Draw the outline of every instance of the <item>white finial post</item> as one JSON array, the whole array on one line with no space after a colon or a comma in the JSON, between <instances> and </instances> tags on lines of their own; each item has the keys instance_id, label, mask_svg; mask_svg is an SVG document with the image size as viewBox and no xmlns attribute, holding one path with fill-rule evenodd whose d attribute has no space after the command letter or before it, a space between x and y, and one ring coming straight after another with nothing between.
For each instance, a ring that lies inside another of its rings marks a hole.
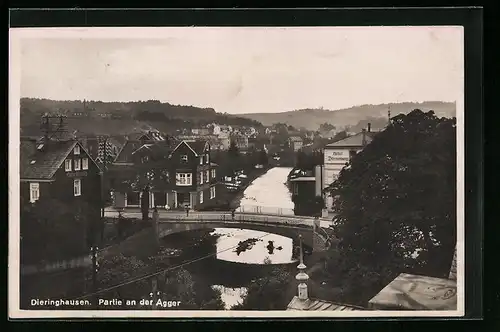
<instances>
[{"instance_id":1,"label":"white finial post","mask_svg":"<svg viewBox=\"0 0 500 332\"><path fill-rule=\"evenodd\" d=\"M307 281L309 277L305 272L306 267L303 261L302 235L299 235L300 245L300 263L298 266L299 272L296 276L296 280L300 281L299 282L298 289L298 298L301 300L307 300L308 298Z\"/></svg>"}]
</instances>

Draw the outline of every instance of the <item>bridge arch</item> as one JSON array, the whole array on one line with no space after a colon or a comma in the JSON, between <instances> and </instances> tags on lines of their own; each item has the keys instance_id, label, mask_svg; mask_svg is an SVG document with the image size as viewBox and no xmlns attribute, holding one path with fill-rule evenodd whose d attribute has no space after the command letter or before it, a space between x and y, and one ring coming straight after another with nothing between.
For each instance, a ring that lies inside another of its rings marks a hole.
<instances>
[{"instance_id":1,"label":"bridge arch","mask_svg":"<svg viewBox=\"0 0 500 332\"><path fill-rule=\"evenodd\" d=\"M235 220L234 223L232 220L220 221L193 221L189 220L183 221L170 221L161 221L159 224L159 235L161 238L172 234L194 230L217 228L227 228L246 229L260 231L285 236L297 240L301 235L304 245L310 248L314 251L322 251L326 249L327 243L327 239L316 232L315 233L312 227L307 227L287 224L269 223L254 221Z\"/></svg>"}]
</instances>

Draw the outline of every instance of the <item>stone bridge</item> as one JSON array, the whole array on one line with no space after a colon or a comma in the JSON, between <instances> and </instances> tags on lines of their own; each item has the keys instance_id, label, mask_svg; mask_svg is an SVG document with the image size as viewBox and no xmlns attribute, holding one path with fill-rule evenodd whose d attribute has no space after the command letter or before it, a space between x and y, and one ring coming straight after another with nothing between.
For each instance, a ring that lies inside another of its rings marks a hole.
<instances>
[{"instance_id":1,"label":"stone bridge","mask_svg":"<svg viewBox=\"0 0 500 332\"><path fill-rule=\"evenodd\" d=\"M234 220L230 213L205 213L201 214L193 213L188 216L184 215L179 215L167 217L161 216L159 223L159 233L160 237L164 237L168 235L180 232L202 229L225 227L223 228L240 228L261 231L280 235L295 239L297 239L301 236L304 244L315 252L327 250L329 243L328 234L321 227L318 221L315 223L313 218L301 218L293 216L270 216L262 215L236 214Z\"/></svg>"}]
</instances>

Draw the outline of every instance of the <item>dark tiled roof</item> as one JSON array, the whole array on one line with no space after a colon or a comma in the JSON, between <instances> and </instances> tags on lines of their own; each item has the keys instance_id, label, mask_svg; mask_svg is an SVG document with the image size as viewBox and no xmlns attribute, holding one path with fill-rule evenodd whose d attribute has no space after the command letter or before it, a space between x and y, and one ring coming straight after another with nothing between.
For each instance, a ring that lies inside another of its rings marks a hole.
<instances>
[{"instance_id":1,"label":"dark tiled roof","mask_svg":"<svg viewBox=\"0 0 500 332\"><path fill-rule=\"evenodd\" d=\"M20 149L21 153L20 176L21 179L51 179L57 170L63 163L65 159L71 151L73 147L77 144L77 140L57 141L52 141L45 143L43 147L40 151L36 149L35 142L27 140L21 140Z\"/></svg>"},{"instance_id":2,"label":"dark tiled roof","mask_svg":"<svg viewBox=\"0 0 500 332\"><path fill-rule=\"evenodd\" d=\"M148 150L151 156L168 156L172 151L178 143L174 141L161 141L150 143L143 144L139 141L135 141L129 140L125 144L114 162L117 163L129 163L133 162L131 157L136 153L144 149Z\"/></svg>"},{"instance_id":3,"label":"dark tiled roof","mask_svg":"<svg viewBox=\"0 0 500 332\"><path fill-rule=\"evenodd\" d=\"M202 154L204 149L205 145L207 142L206 140L195 140L197 141L187 142L186 140L186 144L187 144L198 154Z\"/></svg>"},{"instance_id":4,"label":"dark tiled roof","mask_svg":"<svg viewBox=\"0 0 500 332\"><path fill-rule=\"evenodd\" d=\"M377 132L364 132L366 133L361 132L352 136L350 136L346 138L330 144L326 145L326 147L359 147L363 146L363 135L365 135L366 143L366 144L370 143L373 139Z\"/></svg>"},{"instance_id":5,"label":"dark tiled roof","mask_svg":"<svg viewBox=\"0 0 500 332\"><path fill-rule=\"evenodd\" d=\"M114 162L124 163L129 162L131 162L130 157L131 157L133 152L142 146L142 142L134 140L128 140L122 148Z\"/></svg>"}]
</instances>

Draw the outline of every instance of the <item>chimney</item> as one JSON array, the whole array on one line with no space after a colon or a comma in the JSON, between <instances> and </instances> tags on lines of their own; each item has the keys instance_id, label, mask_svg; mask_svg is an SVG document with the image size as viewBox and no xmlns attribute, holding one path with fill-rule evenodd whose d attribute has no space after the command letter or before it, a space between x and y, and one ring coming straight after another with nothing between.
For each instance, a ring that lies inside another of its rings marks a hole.
<instances>
[{"instance_id":1,"label":"chimney","mask_svg":"<svg viewBox=\"0 0 500 332\"><path fill-rule=\"evenodd\" d=\"M371 132L371 123L368 123L367 127L367 131L370 132Z\"/></svg>"},{"instance_id":2,"label":"chimney","mask_svg":"<svg viewBox=\"0 0 500 332\"><path fill-rule=\"evenodd\" d=\"M362 146L365 146L367 142L366 141L366 129L362 129Z\"/></svg>"},{"instance_id":3,"label":"chimney","mask_svg":"<svg viewBox=\"0 0 500 332\"><path fill-rule=\"evenodd\" d=\"M299 272L296 276L296 280L299 281L298 288L298 296L299 300L303 301L308 300L308 292L307 281L309 277L305 272L306 267L303 261L302 237L299 234L300 244L300 263L298 266Z\"/></svg>"}]
</instances>

